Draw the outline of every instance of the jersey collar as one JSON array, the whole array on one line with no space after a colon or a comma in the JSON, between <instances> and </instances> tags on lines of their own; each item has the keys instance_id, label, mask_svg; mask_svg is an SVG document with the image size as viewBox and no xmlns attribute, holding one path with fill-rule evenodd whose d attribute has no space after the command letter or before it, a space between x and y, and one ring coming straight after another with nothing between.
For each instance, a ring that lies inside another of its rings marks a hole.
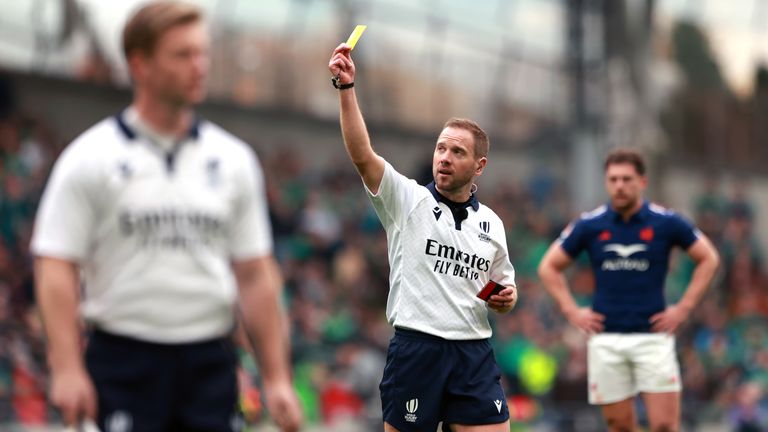
<instances>
[{"instance_id":1,"label":"jersey collar","mask_svg":"<svg viewBox=\"0 0 768 432\"><path fill-rule=\"evenodd\" d=\"M133 141L137 138L137 132L126 121L124 116L126 111L122 111L115 116L118 127L128 140ZM195 116L186 137L193 141L197 141L199 137L199 131L201 120L199 117Z\"/></svg>"},{"instance_id":2,"label":"jersey collar","mask_svg":"<svg viewBox=\"0 0 768 432\"><path fill-rule=\"evenodd\" d=\"M458 203L448 199L439 193L436 189L434 181L425 186L432 194L436 201L445 203L451 210L463 208L472 207L474 211L479 211L479 202L476 197L474 193L471 194L469 199L462 203Z\"/></svg>"},{"instance_id":3,"label":"jersey collar","mask_svg":"<svg viewBox=\"0 0 768 432\"><path fill-rule=\"evenodd\" d=\"M630 218L628 222L638 221L641 222L645 221L649 216L650 212L649 205L648 201L644 200L642 205L640 209L634 214ZM615 211L611 206L610 202L606 203L607 212L617 221L621 221L622 219L621 214Z\"/></svg>"}]
</instances>

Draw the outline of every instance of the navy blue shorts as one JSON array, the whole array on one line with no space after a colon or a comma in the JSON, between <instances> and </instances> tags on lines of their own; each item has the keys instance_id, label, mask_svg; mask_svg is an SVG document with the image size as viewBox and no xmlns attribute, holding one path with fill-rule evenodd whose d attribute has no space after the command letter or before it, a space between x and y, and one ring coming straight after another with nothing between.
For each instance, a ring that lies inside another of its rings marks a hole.
<instances>
[{"instance_id":1,"label":"navy blue shorts","mask_svg":"<svg viewBox=\"0 0 768 432\"><path fill-rule=\"evenodd\" d=\"M89 339L85 357L87 367L98 393L98 425L102 431L140 431L144 432L177 431L201 431L231 432L242 426L237 408L238 391L236 377L237 356L235 348L229 337L196 343L180 344L160 344L141 341L94 330Z\"/></svg>"},{"instance_id":2,"label":"navy blue shorts","mask_svg":"<svg viewBox=\"0 0 768 432\"><path fill-rule=\"evenodd\" d=\"M500 379L500 371L495 361L492 348L487 339L453 341L411 330L397 329L389 345L386 363L380 388L384 420L402 432L415 431L435 431L439 423L475 425L502 423L510 417Z\"/></svg>"}]
</instances>

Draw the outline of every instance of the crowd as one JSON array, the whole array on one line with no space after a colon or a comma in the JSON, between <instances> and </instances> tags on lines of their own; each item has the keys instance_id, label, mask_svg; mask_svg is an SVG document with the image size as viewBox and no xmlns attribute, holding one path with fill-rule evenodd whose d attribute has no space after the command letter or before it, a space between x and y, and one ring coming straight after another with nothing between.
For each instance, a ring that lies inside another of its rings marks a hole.
<instances>
[{"instance_id":1,"label":"crowd","mask_svg":"<svg viewBox=\"0 0 768 432\"><path fill-rule=\"evenodd\" d=\"M296 385L309 423L330 425L367 424L370 430L381 430L381 412L378 391L387 343L392 331L385 319L388 270L385 235L349 163L334 164L334 168L318 167L288 144L262 147L256 142L265 169L276 253L285 275L285 303L291 318L292 359ZM715 422L736 431L768 430L768 273L753 222L759 216L749 198L747 182L738 182L725 193L713 180L692 203L675 203L677 207L690 208L698 224L716 244L724 260L720 276L677 339L683 369L684 391L683 417L688 427ZM572 217L562 183L543 174L526 182L481 186L478 198L496 210L507 226L510 257L516 268L521 300L514 312L493 319L495 349L506 389L514 428L522 430L531 425L546 424L558 430L599 430L599 412L586 404L586 365L585 336L568 326L538 282L535 269L550 242ZM31 257L27 248L36 206L52 162L65 144L41 119L0 107L0 423L41 424L57 421L57 415L46 400L47 378L41 329L35 310ZM253 424L265 417L259 400L258 375L255 364L243 350L241 371L242 409ZM669 273L667 291L671 302L682 294L693 265L680 253ZM568 275L579 301L588 304L592 290L591 274L585 262Z\"/></svg>"}]
</instances>

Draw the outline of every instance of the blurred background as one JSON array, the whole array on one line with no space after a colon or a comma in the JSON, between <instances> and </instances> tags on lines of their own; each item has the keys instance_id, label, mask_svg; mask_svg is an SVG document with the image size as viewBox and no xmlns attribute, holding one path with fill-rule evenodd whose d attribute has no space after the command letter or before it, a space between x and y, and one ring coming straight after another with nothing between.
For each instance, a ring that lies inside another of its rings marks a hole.
<instances>
[{"instance_id":1,"label":"blurred background","mask_svg":"<svg viewBox=\"0 0 768 432\"><path fill-rule=\"evenodd\" d=\"M435 139L448 116L475 118L491 134L491 160L479 184L478 198L495 210L505 222L511 259L517 270L521 301L513 313L493 319L496 356L502 371L515 431L597 431L604 428L598 410L587 405L585 337L568 326L536 278L535 269L546 248L568 221L606 201L602 186L602 156L617 145L639 148L649 159L650 199L685 214L715 241L724 264L712 288L677 338L684 383L684 431L768 431L768 277L765 258L768 218L768 2L761 0L314 0L196 0L209 16L214 38L210 99L199 112L253 145L264 164L278 259L286 276L285 304L290 316L295 380L311 431L381 431L381 411L378 388L391 329L384 316L388 270L385 235L344 152L338 125L337 93L330 85L327 63L332 50L359 24L369 25L353 55L358 69L357 89L375 148L402 172L424 183L431 180L430 162ZM42 333L35 311L29 239L38 200L53 161L68 142L95 122L120 111L131 99L127 74L119 48L122 25L141 0L0 0L0 430L58 430L59 418L46 399L47 376ZM258 369L244 352L241 371L242 405L253 431L271 430L259 399ZM683 254L675 254L667 283L668 299L673 302L683 293L693 266ZM581 303L589 303L594 283L584 260L568 276Z\"/></svg>"}]
</instances>

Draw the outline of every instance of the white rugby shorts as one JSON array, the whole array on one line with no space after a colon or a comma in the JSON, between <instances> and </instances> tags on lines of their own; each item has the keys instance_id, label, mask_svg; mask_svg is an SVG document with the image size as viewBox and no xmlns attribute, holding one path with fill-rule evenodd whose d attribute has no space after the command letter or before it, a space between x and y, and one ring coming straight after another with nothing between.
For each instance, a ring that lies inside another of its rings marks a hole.
<instances>
[{"instance_id":1,"label":"white rugby shorts","mask_svg":"<svg viewBox=\"0 0 768 432\"><path fill-rule=\"evenodd\" d=\"M621 401L637 395L639 393L681 392L680 368L677 360L674 336L664 333L603 333L591 336L588 342L588 385L589 403L595 405L607 404Z\"/></svg>"}]
</instances>

